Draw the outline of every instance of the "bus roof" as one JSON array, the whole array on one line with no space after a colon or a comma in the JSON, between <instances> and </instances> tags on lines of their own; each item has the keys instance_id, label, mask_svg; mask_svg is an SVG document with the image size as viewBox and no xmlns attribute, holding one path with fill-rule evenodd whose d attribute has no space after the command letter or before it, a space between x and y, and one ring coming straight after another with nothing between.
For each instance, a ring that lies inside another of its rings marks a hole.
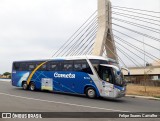
<instances>
[{"instance_id":1,"label":"bus roof","mask_svg":"<svg viewBox=\"0 0 160 121\"><path fill-rule=\"evenodd\" d=\"M49 59L43 59L39 60L41 59L37 60L27 60L23 61L25 60L21 61L13 61L16 62L32 62L41 61L45 61L50 60L48 61L57 60L74 60L87 59L95 59L104 60L111 61L115 62L115 60L105 57L100 56L88 55L84 55L82 56L72 56L60 57L56 57Z\"/></svg>"}]
</instances>

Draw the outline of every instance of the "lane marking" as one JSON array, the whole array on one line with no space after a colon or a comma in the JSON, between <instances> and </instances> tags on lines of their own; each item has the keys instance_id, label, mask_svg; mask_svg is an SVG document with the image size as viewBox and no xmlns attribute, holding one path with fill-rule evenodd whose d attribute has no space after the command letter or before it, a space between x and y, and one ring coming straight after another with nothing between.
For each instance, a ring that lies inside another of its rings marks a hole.
<instances>
[{"instance_id":1,"label":"lane marking","mask_svg":"<svg viewBox=\"0 0 160 121\"><path fill-rule=\"evenodd\" d=\"M20 96L13 95L5 93L0 93L0 95L4 95L12 97L20 98L23 99L32 100L44 102L52 103L66 105L80 107L89 108L103 110L117 112L128 112L130 111L125 111L113 109L109 109L105 108L95 107L84 105L74 104L62 102L53 101L45 100L41 99L31 98Z\"/></svg>"}]
</instances>

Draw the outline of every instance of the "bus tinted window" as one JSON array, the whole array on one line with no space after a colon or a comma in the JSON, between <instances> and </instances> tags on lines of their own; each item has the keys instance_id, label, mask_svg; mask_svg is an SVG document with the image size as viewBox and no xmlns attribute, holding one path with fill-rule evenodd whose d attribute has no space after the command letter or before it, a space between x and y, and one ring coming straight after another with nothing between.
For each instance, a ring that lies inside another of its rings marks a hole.
<instances>
[{"instance_id":1,"label":"bus tinted window","mask_svg":"<svg viewBox=\"0 0 160 121\"><path fill-rule=\"evenodd\" d=\"M90 59L90 61L92 64L94 68L97 72L99 74L99 65L102 64L108 64L108 61L106 60L92 59ZM99 75L99 76L100 76L101 75Z\"/></svg>"},{"instance_id":2,"label":"bus tinted window","mask_svg":"<svg viewBox=\"0 0 160 121\"><path fill-rule=\"evenodd\" d=\"M108 64L108 61L106 60L102 60L94 59L90 59L90 62L93 64L98 64L96 65L103 64Z\"/></svg>"},{"instance_id":3,"label":"bus tinted window","mask_svg":"<svg viewBox=\"0 0 160 121\"><path fill-rule=\"evenodd\" d=\"M91 74L93 74L86 60L75 60L74 63L74 70L77 71L85 72Z\"/></svg>"},{"instance_id":4,"label":"bus tinted window","mask_svg":"<svg viewBox=\"0 0 160 121\"><path fill-rule=\"evenodd\" d=\"M53 62L48 62L47 66L47 70L52 71L59 71L60 69L60 62L56 61L51 61Z\"/></svg>"},{"instance_id":5,"label":"bus tinted window","mask_svg":"<svg viewBox=\"0 0 160 121\"><path fill-rule=\"evenodd\" d=\"M35 69L36 65L33 63L29 63L28 66L28 70L31 71Z\"/></svg>"},{"instance_id":6,"label":"bus tinted window","mask_svg":"<svg viewBox=\"0 0 160 121\"><path fill-rule=\"evenodd\" d=\"M25 71L26 69L26 63L19 63L17 62L13 64L13 70L18 71Z\"/></svg>"},{"instance_id":7,"label":"bus tinted window","mask_svg":"<svg viewBox=\"0 0 160 121\"><path fill-rule=\"evenodd\" d=\"M19 70L20 64L21 63L14 63L13 66L13 70Z\"/></svg>"},{"instance_id":8,"label":"bus tinted window","mask_svg":"<svg viewBox=\"0 0 160 121\"><path fill-rule=\"evenodd\" d=\"M43 65L37 70L42 71L46 71L47 67L47 65L45 64ZM43 63L43 61L39 61L41 62L35 62L36 66L36 67Z\"/></svg>"},{"instance_id":9,"label":"bus tinted window","mask_svg":"<svg viewBox=\"0 0 160 121\"><path fill-rule=\"evenodd\" d=\"M73 71L73 61L66 61L62 62L62 70L65 71Z\"/></svg>"},{"instance_id":10,"label":"bus tinted window","mask_svg":"<svg viewBox=\"0 0 160 121\"><path fill-rule=\"evenodd\" d=\"M19 71L25 71L26 69L26 63L20 63Z\"/></svg>"},{"instance_id":11,"label":"bus tinted window","mask_svg":"<svg viewBox=\"0 0 160 121\"><path fill-rule=\"evenodd\" d=\"M44 71L46 70L47 66L46 64L45 64L41 66L39 70Z\"/></svg>"}]
</instances>

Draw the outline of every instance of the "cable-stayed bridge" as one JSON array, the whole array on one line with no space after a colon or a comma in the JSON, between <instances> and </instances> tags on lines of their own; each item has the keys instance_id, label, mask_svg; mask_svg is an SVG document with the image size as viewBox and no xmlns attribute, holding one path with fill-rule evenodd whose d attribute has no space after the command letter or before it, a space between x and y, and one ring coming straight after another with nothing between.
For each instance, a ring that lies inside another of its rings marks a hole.
<instances>
[{"instance_id":1,"label":"cable-stayed bridge","mask_svg":"<svg viewBox=\"0 0 160 121\"><path fill-rule=\"evenodd\" d=\"M95 55L106 56L115 60L120 63L121 66L130 67L130 66L135 67L143 67L153 62L159 64L160 64L160 12L156 11L148 10L144 10L135 8L131 8L120 6L115 6L111 4L109 0L98 0L98 10L95 11L69 39L52 55L54 56L65 56L88 55Z\"/></svg>"}]
</instances>

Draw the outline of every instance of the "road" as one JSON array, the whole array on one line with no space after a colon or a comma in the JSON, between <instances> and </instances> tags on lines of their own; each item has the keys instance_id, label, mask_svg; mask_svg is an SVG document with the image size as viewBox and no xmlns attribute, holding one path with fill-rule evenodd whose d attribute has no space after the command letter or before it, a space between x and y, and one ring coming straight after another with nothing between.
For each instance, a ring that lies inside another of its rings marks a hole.
<instances>
[{"instance_id":1,"label":"road","mask_svg":"<svg viewBox=\"0 0 160 121\"><path fill-rule=\"evenodd\" d=\"M137 98L126 97L114 100L108 99L89 99L84 96L64 94L59 93L47 92L43 92L37 91L35 92L23 90L21 88L13 87L10 82L6 82L0 81L0 112L52 112L123 112L127 111L132 112L160 112L160 101L152 100Z\"/></svg>"}]
</instances>

